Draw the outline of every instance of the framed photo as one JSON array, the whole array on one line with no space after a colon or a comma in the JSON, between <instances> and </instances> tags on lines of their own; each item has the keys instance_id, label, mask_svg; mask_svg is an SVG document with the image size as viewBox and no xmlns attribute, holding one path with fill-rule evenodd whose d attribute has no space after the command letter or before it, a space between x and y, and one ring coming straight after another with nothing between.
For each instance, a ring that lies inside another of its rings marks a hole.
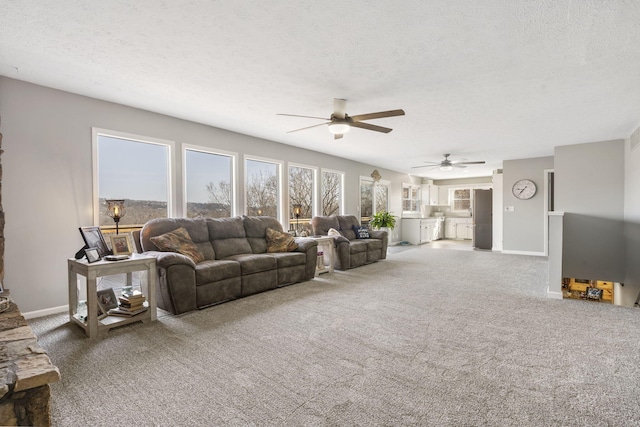
<instances>
[{"instance_id":1,"label":"framed photo","mask_svg":"<svg viewBox=\"0 0 640 427\"><path fill-rule=\"evenodd\" d=\"M130 255L132 252L131 241L128 234L109 234L109 237L113 254L114 255Z\"/></svg>"},{"instance_id":2,"label":"framed photo","mask_svg":"<svg viewBox=\"0 0 640 427\"><path fill-rule=\"evenodd\" d=\"M90 226L88 227L80 227L79 229L85 243L88 248L96 248L98 252L100 258L110 254L110 252L103 235L99 227L95 226Z\"/></svg>"},{"instance_id":3,"label":"framed photo","mask_svg":"<svg viewBox=\"0 0 640 427\"><path fill-rule=\"evenodd\" d=\"M90 248L85 249L85 255L89 263L92 263L100 260L101 258L98 252L98 248L92 247Z\"/></svg>"},{"instance_id":4,"label":"framed photo","mask_svg":"<svg viewBox=\"0 0 640 427\"><path fill-rule=\"evenodd\" d=\"M118 307L118 301L114 292L112 288L108 288L110 289L101 290L97 292L98 307L101 312L106 315L110 309Z\"/></svg>"}]
</instances>

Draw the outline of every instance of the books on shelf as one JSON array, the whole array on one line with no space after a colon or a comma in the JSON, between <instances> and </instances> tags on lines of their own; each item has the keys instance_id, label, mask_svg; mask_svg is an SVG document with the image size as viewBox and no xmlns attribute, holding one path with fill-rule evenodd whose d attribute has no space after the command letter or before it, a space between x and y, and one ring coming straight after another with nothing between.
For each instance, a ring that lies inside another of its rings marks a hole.
<instances>
[{"instance_id":1,"label":"books on shelf","mask_svg":"<svg viewBox=\"0 0 640 427\"><path fill-rule=\"evenodd\" d=\"M147 310L149 305L146 301L146 297L139 291L125 291L118 299L118 307L109 310L108 313L110 315L123 316L127 317L134 316Z\"/></svg>"},{"instance_id":2,"label":"books on shelf","mask_svg":"<svg viewBox=\"0 0 640 427\"><path fill-rule=\"evenodd\" d=\"M128 317L134 316L140 313L144 312L148 309L148 305L146 302L141 306L131 309L119 306L119 307L109 310L109 315L112 315Z\"/></svg>"}]
</instances>

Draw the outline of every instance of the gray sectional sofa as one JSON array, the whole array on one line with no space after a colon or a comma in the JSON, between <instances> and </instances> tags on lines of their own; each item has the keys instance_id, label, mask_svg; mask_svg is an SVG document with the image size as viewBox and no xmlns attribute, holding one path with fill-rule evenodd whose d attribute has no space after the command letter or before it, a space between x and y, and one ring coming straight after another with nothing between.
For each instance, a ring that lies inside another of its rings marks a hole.
<instances>
[{"instance_id":1,"label":"gray sectional sofa","mask_svg":"<svg viewBox=\"0 0 640 427\"><path fill-rule=\"evenodd\" d=\"M157 299L158 307L174 314L178 314L290 284L311 280L315 274L317 251L317 242L312 239L295 238L298 247L295 251L271 253L267 251L266 228L282 231L282 225L273 217L242 217L228 218L163 218L151 220L145 224L140 233L140 247L142 253L156 256L158 272L158 286ZM189 256L176 252L161 251L151 239L184 227L204 260L197 263Z\"/></svg>"},{"instance_id":2,"label":"gray sectional sofa","mask_svg":"<svg viewBox=\"0 0 640 427\"><path fill-rule=\"evenodd\" d=\"M386 230L368 230L370 238L361 239L357 237L353 227L360 227L358 219L352 215L334 215L330 216L317 216L312 218L311 223L315 235L327 235L330 229L336 229L340 234L340 236L334 236L336 253L334 268L341 270L346 270L377 261L381 259L386 259L388 240L388 234Z\"/></svg>"}]
</instances>

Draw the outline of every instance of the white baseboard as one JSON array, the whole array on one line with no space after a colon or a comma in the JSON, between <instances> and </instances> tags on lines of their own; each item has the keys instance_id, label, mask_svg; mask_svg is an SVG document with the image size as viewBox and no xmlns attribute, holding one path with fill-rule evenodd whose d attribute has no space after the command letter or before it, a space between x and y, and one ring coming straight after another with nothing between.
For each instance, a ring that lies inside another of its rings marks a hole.
<instances>
[{"instance_id":1,"label":"white baseboard","mask_svg":"<svg viewBox=\"0 0 640 427\"><path fill-rule=\"evenodd\" d=\"M548 287L547 288L547 297L550 298L554 299L558 299L562 300L563 299L563 295L562 292L550 291Z\"/></svg>"},{"instance_id":2,"label":"white baseboard","mask_svg":"<svg viewBox=\"0 0 640 427\"><path fill-rule=\"evenodd\" d=\"M521 251L503 250L502 250L502 253L505 254L526 255L529 256L548 256L543 252Z\"/></svg>"},{"instance_id":3,"label":"white baseboard","mask_svg":"<svg viewBox=\"0 0 640 427\"><path fill-rule=\"evenodd\" d=\"M51 308L23 313L22 314L25 319L30 319L47 316L47 315L56 314L69 311L69 305L65 305L63 306L53 307Z\"/></svg>"}]
</instances>

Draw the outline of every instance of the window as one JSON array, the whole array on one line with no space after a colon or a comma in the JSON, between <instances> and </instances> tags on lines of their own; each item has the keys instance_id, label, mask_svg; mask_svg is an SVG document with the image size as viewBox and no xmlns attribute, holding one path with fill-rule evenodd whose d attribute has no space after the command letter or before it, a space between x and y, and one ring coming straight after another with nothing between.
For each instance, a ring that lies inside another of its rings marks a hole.
<instances>
[{"instance_id":1,"label":"window","mask_svg":"<svg viewBox=\"0 0 640 427\"><path fill-rule=\"evenodd\" d=\"M299 223L308 224L314 214L314 194L316 179L316 170L312 168L299 166L289 166L289 224L296 223L296 227ZM300 213L298 217L294 214L294 206L300 205L301 209Z\"/></svg>"},{"instance_id":2,"label":"window","mask_svg":"<svg viewBox=\"0 0 640 427\"><path fill-rule=\"evenodd\" d=\"M173 142L103 130L94 128L93 133L94 191L94 221L99 225L114 225L113 219L106 215L106 199L125 199L125 214L120 221L120 225L141 225L154 218L171 216L172 212L170 179L171 175L170 165Z\"/></svg>"},{"instance_id":3,"label":"window","mask_svg":"<svg viewBox=\"0 0 640 427\"><path fill-rule=\"evenodd\" d=\"M389 181L381 181L375 182L366 178L361 178L360 183L360 190L361 198L360 202L361 214L361 224L367 224L373 214L384 211L388 211L389 189Z\"/></svg>"},{"instance_id":4,"label":"window","mask_svg":"<svg viewBox=\"0 0 640 427\"><path fill-rule=\"evenodd\" d=\"M419 212L421 205L421 197L420 199L421 188L420 186L407 184L403 184L402 195L402 201L403 211L408 212Z\"/></svg>"},{"instance_id":5,"label":"window","mask_svg":"<svg viewBox=\"0 0 640 427\"><path fill-rule=\"evenodd\" d=\"M247 159L245 163L245 176L246 208L245 210L247 215L261 215L279 218L280 208L280 163L271 161L251 159Z\"/></svg>"},{"instance_id":6,"label":"window","mask_svg":"<svg viewBox=\"0 0 640 427\"><path fill-rule=\"evenodd\" d=\"M185 203L186 203L185 216L190 218L197 217L232 217L235 213L235 191L234 170L236 155L229 153L221 153L209 151L200 148L185 146L184 155Z\"/></svg>"},{"instance_id":7,"label":"window","mask_svg":"<svg viewBox=\"0 0 640 427\"><path fill-rule=\"evenodd\" d=\"M336 215L340 215L342 211L344 173L324 170L322 172L322 185L321 189L322 195L322 216Z\"/></svg>"},{"instance_id":8,"label":"window","mask_svg":"<svg viewBox=\"0 0 640 427\"><path fill-rule=\"evenodd\" d=\"M451 206L451 211L469 211L471 208L471 191L468 187L463 189L452 189Z\"/></svg>"}]
</instances>

